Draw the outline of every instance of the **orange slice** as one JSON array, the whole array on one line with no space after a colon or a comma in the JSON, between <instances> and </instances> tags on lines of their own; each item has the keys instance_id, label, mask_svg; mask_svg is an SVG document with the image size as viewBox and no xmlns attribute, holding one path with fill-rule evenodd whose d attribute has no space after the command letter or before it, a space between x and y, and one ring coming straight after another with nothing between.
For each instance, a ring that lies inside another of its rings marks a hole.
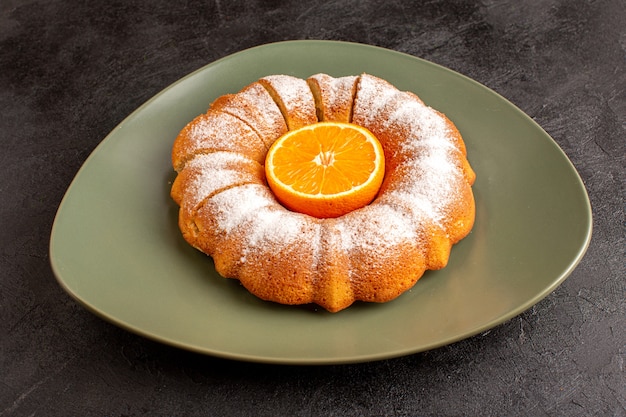
<instances>
[{"instance_id":1,"label":"orange slice","mask_svg":"<svg viewBox=\"0 0 626 417\"><path fill-rule=\"evenodd\" d=\"M337 217L369 204L375 197L381 185L385 173L383 151L380 143L370 131L354 124L334 122L320 122L291 131L279 138L270 148L266 157L265 168L268 184L278 200L289 209L320 218Z\"/></svg>"}]
</instances>

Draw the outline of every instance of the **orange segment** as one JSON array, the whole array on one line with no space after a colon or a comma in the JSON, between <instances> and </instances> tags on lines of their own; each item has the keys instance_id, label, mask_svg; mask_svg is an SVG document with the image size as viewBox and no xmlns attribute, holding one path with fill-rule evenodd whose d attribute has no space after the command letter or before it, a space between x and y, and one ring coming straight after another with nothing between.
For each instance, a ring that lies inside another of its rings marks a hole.
<instances>
[{"instance_id":1,"label":"orange segment","mask_svg":"<svg viewBox=\"0 0 626 417\"><path fill-rule=\"evenodd\" d=\"M281 137L271 146L266 157L265 170L268 183L278 200L289 209L321 218L337 217L368 204L374 199L381 185L385 173L383 151L379 142L369 130L353 124L334 122L320 122L291 131Z\"/></svg>"}]
</instances>

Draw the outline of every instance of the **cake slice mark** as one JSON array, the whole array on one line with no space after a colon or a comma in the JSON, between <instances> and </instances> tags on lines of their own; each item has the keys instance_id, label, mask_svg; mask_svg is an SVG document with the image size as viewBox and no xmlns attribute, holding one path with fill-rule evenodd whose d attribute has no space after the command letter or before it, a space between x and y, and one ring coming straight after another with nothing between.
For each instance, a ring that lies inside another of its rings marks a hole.
<instances>
[{"instance_id":1,"label":"cake slice mark","mask_svg":"<svg viewBox=\"0 0 626 417\"><path fill-rule=\"evenodd\" d=\"M339 122L350 123L351 119L353 102L357 84L360 76L347 76L334 78L326 74L316 74L311 76L306 80L314 96L319 121L335 121Z\"/></svg>"},{"instance_id":2,"label":"cake slice mark","mask_svg":"<svg viewBox=\"0 0 626 417\"><path fill-rule=\"evenodd\" d=\"M276 301L277 297L290 299L290 303L300 304L312 302L315 284L314 268L303 268L304 265L315 267L318 255L314 246L308 244L319 240L320 222L311 222L295 213L287 212L277 204L270 194L266 192L265 197L271 204L255 209L235 230L242 249L237 265L244 278L240 280L242 284L263 299ZM276 294L275 287L281 288L281 294Z\"/></svg>"},{"instance_id":3,"label":"cake slice mark","mask_svg":"<svg viewBox=\"0 0 626 417\"><path fill-rule=\"evenodd\" d=\"M314 97L306 81L302 79L286 75L272 75L261 78L259 82L267 91L277 105L281 112L289 130L293 130L318 122L317 112Z\"/></svg>"},{"instance_id":4,"label":"cake slice mark","mask_svg":"<svg viewBox=\"0 0 626 417\"><path fill-rule=\"evenodd\" d=\"M351 101L349 118L349 122L353 124L353 119L355 103L357 94L358 87L360 82L361 76L357 76L354 82L353 89L352 87L351 94Z\"/></svg>"},{"instance_id":5,"label":"cake slice mark","mask_svg":"<svg viewBox=\"0 0 626 417\"><path fill-rule=\"evenodd\" d=\"M216 99L209 108L227 113L240 120L257 133L264 144L266 151L277 138L287 132L288 128L282 112L273 98L265 88L258 81L251 84L235 94L230 94L222 96Z\"/></svg>"},{"instance_id":6,"label":"cake slice mark","mask_svg":"<svg viewBox=\"0 0 626 417\"><path fill-rule=\"evenodd\" d=\"M242 239L248 231L246 226L251 224L252 220L257 218L258 213L266 206L274 204L273 200L267 198L267 191L264 186L257 184L245 184L224 190L205 200L203 205L198 208L193 221L203 233L196 242L203 252L214 258L216 271L225 277L232 278L236 276L241 265L241 259L243 252Z\"/></svg>"},{"instance_id":7,"label":"cake slice mark","mask_svg":"<svg viewBox=\"0 0 626 417\"><path fill-rule=\"evenodd\" d=\"M419 235L409 226L411 219L394 206L378 202L367 211L357 210L337 219L336 229L340 236L341 249L352 259L352 285L356 299L372 302L385 302L395 298L411 287L424 272L420 260L424 258L419 242Z\"/></svg>"},{"instance_id":8,"label":"cake slice mark","mask_svg":"<svg viewBox=\"0 0 626 417\"><path fill-rule=\"evenodd\" d=\"M354 299L354 284L351 279L351 271L353 270L351 258L347 252L342 250L341 236L336 226L338 219L325 219L321 224L321 233L319 239L319 245L320 257L318 269L319 272L316 284L317 289L313 302L324 306L331 311L338 311L350 305L345 301Z\"/></svg>"},{"instance_id":9,"label":"cake slice mark","mask_svg":"<svg viewBox=\"0 0 626 417\"><path fill-rule=\"evenodd\" d=\"M221 111L210 110L198 116L182 129L174 143L172 153L172 163L175 170L179 173L196 155L222 151L238 152L260 163L264 163L267 147L256 132L245 123L236 117Z\"/></svg>"},{"instance_id":10,"label":"cake slice mark","mask_svg":"<svg viewBox=\"0 0 626 417\"><path fill-rule=\"evenodd\" d=\"M190 161L187 165L177 176L171 190L172 197L176 202L180 202L184 208L195 208L202 200L220 190L242 182L249 182L265 184L264 168L260 163L235 152L221 151L199 155Z\"/></svg>"},{"instance_id":11,"label":"cake slice mark","mask_svg":"<svg viewBox=\"0 0 626 417\"><path fill-rule=\"evenodd\" d=\"M324 112L324 106L321 87L318 82L310 78L306 80L313 95L316 109L316 114L318 121L325 121Z\"/></svg>"},{"instance_id":12,"label":"cake slice mark","mask_svg":"<svg viewBox=\"0 0 626 417\"><path fill-rule=\"evenodd\" d=\"M171 190L171 196L180 205L180 216L184 224L188 224L193 230L191 223L196 216L199 209L210 199L216 195L229 189L243 185L250 184L265 185L264 168L260 163L237 153L221 151L197 156L181 171L175 180Z\"/></svg>"},{"instance_id":13,"label":"cake slice mark","mask_svg":"<svg viewBox=\"0 0 626 417\"><path fill-rule=\"evenodd\" d=\"M240 182L234 183L216 190L205 197L191 210L186 214L182 207L180 210L180 224L184 223L186 229L193 233L193 237L197 239L203 230L202 226L199 226L198 219L199 214L212 199L224 193L241 187L245 187L253 185L261 185L252 181L242 181ZM206 248L201 248L202 251L206 253ZM199 248L193 242L194 247Z\"/></svg>"}]
</instances>

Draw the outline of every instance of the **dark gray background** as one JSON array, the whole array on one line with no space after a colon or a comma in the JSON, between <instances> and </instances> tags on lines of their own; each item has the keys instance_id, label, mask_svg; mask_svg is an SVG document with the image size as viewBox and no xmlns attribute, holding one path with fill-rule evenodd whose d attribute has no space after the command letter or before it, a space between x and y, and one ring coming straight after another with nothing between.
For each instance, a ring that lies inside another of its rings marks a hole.
<instances>
[{"instance_id":1,"label":"dark gray background","mask_svg":"<svg viewBox=\"0 0 626 417\"><path fill-rule=\"evenodd\" d=\"M626 416L626 263L625 259L626 107L626 4L623 0L429 1L327 1L314 4L301 1L141 1L0 0L0 379L0 416L338 415L455 416L465 415L578 416ZM536 120L561 146L584 179L594 209L594 235L588 251L578 268L556 291L527 312L486 333L446 347L411 356L366 364L311 367L279 366L242 363L198 355L149 341L108 324L77 305L57 284L49 266L48 241L55 212L73 176L97 144L131 112L170 83L212 61L249 47L288 39L329 39L369 43L425 58L474 78L509 99Z\"/></svg>"}]
</instances>

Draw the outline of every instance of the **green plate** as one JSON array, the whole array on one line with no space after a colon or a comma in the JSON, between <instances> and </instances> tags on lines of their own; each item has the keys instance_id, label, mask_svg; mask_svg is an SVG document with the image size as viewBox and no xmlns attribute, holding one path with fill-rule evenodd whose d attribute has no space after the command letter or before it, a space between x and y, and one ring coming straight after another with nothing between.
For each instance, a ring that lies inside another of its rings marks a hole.
<instances>
[{"instance_id":1,"label":"green plate","mask_svg":"<svg viewBox=\"0 0 626 417\"><path fill-rule=\"evenodd\" d=\"M125 119L92 153L70 186L58 210L51 236L50 251L52 267L60 285L84 307L117 325L148 338L193 351L234 359L273 363L302 364L348 363L395 357L439 347L485 331L523 312L549 294L571 273L584 254L591 236L591 210L586 191L575 169L556 143L530 118L501 96L465 76L412 56L372 46L332 41L289 41L252 48L211 63L165 89ZM465 138L470 160L478 176L474 188L478 214L473 232L453 248L449 265L441 271L427 273L412 289L394 301L384 304L358 303L336 315L311 307L288 307L258 300L235 281L218 277L210 259L185 244L177 227L177 207L168 196L174 174L170 164L170 148L179 130L220 95L236 91L264 75L283 73L303 77L320 72L341 76L366 72L384 78L401 89L417 93L427 103L445 113L455 122Z\"/></svg>"}]
</instances>

